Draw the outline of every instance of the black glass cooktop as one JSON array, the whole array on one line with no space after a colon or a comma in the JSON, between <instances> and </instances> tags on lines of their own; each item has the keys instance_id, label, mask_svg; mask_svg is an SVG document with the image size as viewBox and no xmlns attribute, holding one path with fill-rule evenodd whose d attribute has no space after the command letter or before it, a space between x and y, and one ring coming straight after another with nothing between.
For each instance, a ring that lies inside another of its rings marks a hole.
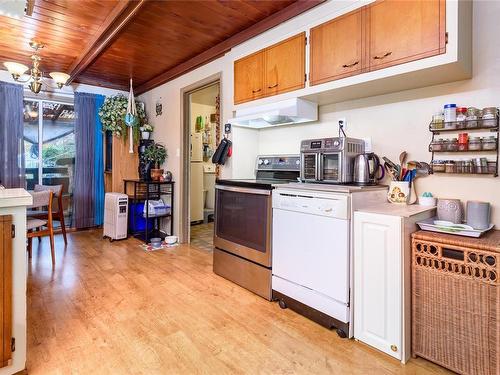
<instances>
[{"instance_id":1,"label":"black glass cooktop","mask_svg":"<svg viewBox=\"0 0 500 375\"><path fill-rule=\"evenodd\" d=\"M272 185L279 184L285 184L293 181L288 180L279 179L217 179L216 184L228 186L232 186L252 188L261 189L272 190Z\"/></svg>"}]
</instances>

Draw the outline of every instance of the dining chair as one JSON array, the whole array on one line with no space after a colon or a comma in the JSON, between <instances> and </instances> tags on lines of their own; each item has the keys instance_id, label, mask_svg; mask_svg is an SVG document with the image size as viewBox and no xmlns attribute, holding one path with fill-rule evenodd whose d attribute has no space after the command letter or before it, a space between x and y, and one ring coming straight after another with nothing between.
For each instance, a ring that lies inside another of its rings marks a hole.
<instances>
[{"instance_id":1,"label":"dining chair","mask_svg":"<svg viewBox=\"0 0 500 375\"><path fill-rule=\"evenodd\" d=\"M63 236L65 245L67 245L66 226L65 227L64 210L62 200L63 185L42 185L36 184L34 187L34 192L46 191L49 190L53 192L53 196L57 199L57 209L53 210L52 215L52 219L60 222L61 229ZM40 219L47 219L47 211L30 211L28 214L29 216ZM41 238L38 239L41 240Z\"/></svg>"},{"instance_id":2,"label":"dining chair","mask_svg":"<svg viewBox=\"0 0 500 375\"><path fill-rule=\"evenodd\" d=\"M55 264L54 234L53 229L52 211L53 193L51 190L43 190L45 191L32 192L33 204L28 208L46 208L46 219L44 218L29 216L27 218L27 232L28 246L27 250L30 259L32 256L32 238L35 237L49 236L51 249L52 264Z\"/></svg>"}]
</instances>

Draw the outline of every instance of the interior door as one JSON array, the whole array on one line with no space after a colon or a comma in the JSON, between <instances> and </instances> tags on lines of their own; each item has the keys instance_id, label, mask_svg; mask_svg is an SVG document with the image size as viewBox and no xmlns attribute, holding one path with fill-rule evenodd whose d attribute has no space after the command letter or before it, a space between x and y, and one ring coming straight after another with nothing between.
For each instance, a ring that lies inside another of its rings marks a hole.
<instances>
[{"instance_id":1,"label":"interior door","mask_svg":"<svg viewBox=\"0 0 500 375\"><path fill-rule=\"evenodd\" d=\"M264 53L261 51L248 56L234 62L234 103L236 104L257 99L264 95L263 75L264 63Z\"/></svg>"},{"instance_id":2,"label":"interior door","mask_svg":"<svg viewBox=\"0 0 500 375\"><path fill-rule=\"evenodd\" d=\"M12 241L12 216L8 215L0 216L0 304L0 367L4 367L8 365L9 361L12 357L11 347L12 329Z\"/></svg>"},{"instance_id":3,"label":"interior door","mask_svg":"<svg viewBox=\"0 0 500 375\"><path fill-rule=\"evenodd\" d=\"M362 32L363 24L362 19L363 17L362 8L334 19L311 29L310 38L310 80L311 86L357 74L361 72L363 63L362 56Z\"/></svg>"},{"instance_id":4,"label":"interior door","mask_svg":"<svg viewBox=\"0 0 500 375\"><path fill-rule=\"evenodd\" d=\"M408 1L392 0L378 0L367 7L368 34L368 57L370 70L375 70L439 54L445 52L445 0L412 0Z\"/></svg>"},{"instance_id":5,"label":"interior door","mask_svg":"<svg viewBox=\"0 0 500 375\"><path fill-rule=\"evenodd\" d=\"M273 209L273 275L314 290L347 305L349 297L349 243L348 239L349 227L349 221L346 220L279 209ZM325 236L330 239L325 241Z\"/></svg>"},{"instance_id":6,"label":"interior door","mask_svg":"<svg viewBox=\"0 0 500 375\"><path fill-rule=\"evenodd\" d=\"M264 88L266 96L279 94L305 87L305 33L302 33L281 42L266 49L264 53L265 58L264 83Z\"/></svg>"}]
</instances>

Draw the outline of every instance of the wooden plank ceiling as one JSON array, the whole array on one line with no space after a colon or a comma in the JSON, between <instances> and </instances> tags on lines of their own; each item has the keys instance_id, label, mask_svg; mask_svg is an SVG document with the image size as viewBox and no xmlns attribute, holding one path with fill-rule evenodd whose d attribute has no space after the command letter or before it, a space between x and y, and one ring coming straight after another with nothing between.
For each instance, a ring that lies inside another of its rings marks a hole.
<instances>
[{"instance_id":1,"label":"wooden plank ceiling","mask_svg":"<svg viewBox=\"0 0 500 375\"><path fill-rule=\"evenodd\" d=\"M13 60L31 66L30 58L32 51L28 44L30 40L37 40L47 45L41 52L42 59L41 67L44 72L61 71L70 74L72 81L113 88L127 89L130 77L134 78L134 86L143 92L220 56L236 45L311 8L325 0L196 0L170 1L142 0L34 0L33 14L20 20L0 15L0 63Z\"/></svg>"}]
</instances>

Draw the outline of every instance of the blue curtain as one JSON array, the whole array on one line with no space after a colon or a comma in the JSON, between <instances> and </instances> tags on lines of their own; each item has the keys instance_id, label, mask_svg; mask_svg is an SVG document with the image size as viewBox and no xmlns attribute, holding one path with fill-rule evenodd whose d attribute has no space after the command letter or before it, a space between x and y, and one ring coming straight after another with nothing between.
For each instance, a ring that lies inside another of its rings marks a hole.
<instances>
[{"instance_id":1,"label":"blue curtain","mask_svg":"<svg viewBox=\"0 0 500 375\"><path fill-rule=\"evenodd\" d=\"M75 130L75 143L76 149L75 170L73 200L74 210L74 221L76 228L87 228L103 224L104 197L103 136L101 129L102 125L98 115L98 111L104 100L104 96L99 95L75 92L75 111L76 115Z\"/></svg>"},{"instance_id":2,"label":"blue curtain","mask_svg":"<svg viewBox=\"0 0 500 375\"><path fill-rule=\"evenodd\" d=\"M100 107L104 104L105 97L101 95L95 95L95 151L94 166L95 212L94 225L102 225L104 218L104 157L102 124L98 114Z\"/></svg>"},{"instance_id":3,"label":"blue curtain","mask_svg":"<svg viewBox=\"0 0 500 375\"><path fill-rule=\"evenodd\" d=\"M0 183L8 188L25 187L24 161L23 142L23 85L13 84L0 81Z\"/></svg>"}]
</instances>

